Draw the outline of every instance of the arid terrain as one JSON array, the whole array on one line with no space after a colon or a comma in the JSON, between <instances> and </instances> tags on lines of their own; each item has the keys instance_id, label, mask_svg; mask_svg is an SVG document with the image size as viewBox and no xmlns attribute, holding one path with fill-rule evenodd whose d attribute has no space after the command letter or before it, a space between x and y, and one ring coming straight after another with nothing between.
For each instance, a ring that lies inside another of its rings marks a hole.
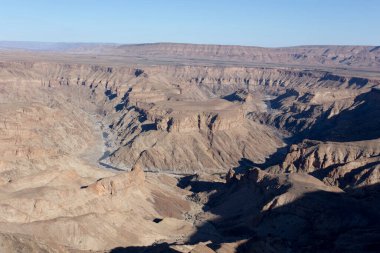
<instances>
[{"instance_id":1,"label":"arid terrain","mask_svg":"<svg viewBox=\"0 0 380 253\"><path fill-rule=\"evenodd\" d=\"M102 44L16 44L1 42L0 51L0 252L178 252L182 253L285 252L380 252L380 47L360 46L310 46L278 48L161 43L132 45Z\"/></svg>"}]
</instances>

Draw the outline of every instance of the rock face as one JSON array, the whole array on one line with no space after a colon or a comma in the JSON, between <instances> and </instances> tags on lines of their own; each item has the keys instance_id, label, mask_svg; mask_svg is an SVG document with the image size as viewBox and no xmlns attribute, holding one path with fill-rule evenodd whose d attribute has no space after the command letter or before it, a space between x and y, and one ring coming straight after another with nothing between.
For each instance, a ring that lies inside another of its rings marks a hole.
<instances>
[{"instance_id":1,"label":"rock face","mask_svg":"<svg viewBox=\"0 0 380 253\"><path fill-rule=\"evenodd\" d=\"M126 194L129 188L136 187L143 187L145 178L144 172L141 167L137 165L129 172L117 175L112 177L104 178L98 180L94 183L86 187L87 188L92 191L99 195L109 195Z\"/></svg>"},{"instance_id":2,"label":"rock face","mask_svg":"<svg viewBox=\"0 0 380 253\"><path fill-rule=\"evenodd\" d=\"M378 47L308 47L273 49L257 48L158 44L154 45L127 46L71 47L55 54L11 51L1 51L0 74L0 252L219 252L378 252L380 238L378 202L380 175L379 92Z\"/></svg>"},{"instance_id":3,"label":"rock face","mask_svg":"<svg viewBox=\"0 0 380 253\"><path fill-rule=\"evenodd\" d=\"M161 94L161 99L145 100L135 103L130 97L134 98L135 88L142 85L146 88L152 89L156 85L148 79L132 87L123 97L128 97L124 103L120 113L125 115L121 120L117 118L109 124L113 126L111 131L115 131L117 140L122 142L121 147L113 152L110 159L113 163L129 167L138 160L147 170L168 170L180 172L203 171L216 171L220 169L226 169L232 166L237 166L239 160L245 157L259 162L264 160L266 155L272 152L281 145L281 141L271 129L246 119L244 110L242 105L232 103L223 99L198 97L186 98L188 96L196 96L189 93L184 95L168 92L162 89L155 88L155 94ZM264 147L258 147L254 145L260 139L268 144ZM126 131L126 127L134 126L133 131ZM231 144L231 140L235 140L235 144Z\"/></svg>"},{"instance_id":4,"label":"rock face","mask_svg":"<svg viewBox=\"0 0 380 253\"><path fill-rule=\"evenodd\" d=\"M238 252L252 252L256 251L263 252L339 252L348 250L359 251L370 251L369 248L376 247L380 230L379 224L371 218L379 216L377 210L379 203L370 202L363 196L356 199L355 192L349 194L344 192L337 187L329 187L314 177L304 174L293 174L281 175L271 174L254 168L243 175L236 175L231 178L226 185L219 187L217 191L208 196L208 204L214 226L219 233L225 237L235 237L245 241L237 245ZM352 237L356 233L365 233L367 238ZM214 239L214 244L223 244L223 240Z\"/></svg>"},{"instance_id":5,"label":"rock face","mask_svg":"<svg viewBox=\"0 0 380 253\"><path fill-rule=\"evenodd\" d=\"M305 172L314 175L328 184L338 186L342 188L351 187L357 187L365 185L370 185L379 181L380 141L379 139L369 141L336 143L332 142L325 143L314 141L305 141L300 144L291 146L290 150L282 164L282 170L286 172Z\"/></svg>"}]
</instances>

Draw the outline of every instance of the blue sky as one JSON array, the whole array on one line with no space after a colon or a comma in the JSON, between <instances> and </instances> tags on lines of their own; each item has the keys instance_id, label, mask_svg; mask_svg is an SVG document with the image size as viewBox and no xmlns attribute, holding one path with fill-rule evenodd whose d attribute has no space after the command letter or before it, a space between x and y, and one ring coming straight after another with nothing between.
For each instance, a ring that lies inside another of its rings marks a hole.
<instances>
[{"instance_id":1,"label":"blue sky","mask_svg":"<svg viewBox=\"0 0 380 253\"><path fill-rule=\"evenodd\" d=\"M12 0L0 0L0 40L13 41L79 42L149 43L154 42L178 42L267 46L271 47L284 46L322 44L341 44L380 45L380 0L239 0L133 0Z\"/></svg>"}]
</instances>

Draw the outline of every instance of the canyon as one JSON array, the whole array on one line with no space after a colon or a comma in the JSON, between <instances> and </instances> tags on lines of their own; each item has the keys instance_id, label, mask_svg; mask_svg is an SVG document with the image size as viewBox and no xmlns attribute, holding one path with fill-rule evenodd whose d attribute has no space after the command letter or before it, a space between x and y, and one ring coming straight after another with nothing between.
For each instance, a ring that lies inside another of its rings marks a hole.
<instances>
[{"instance_id":1,"label":"canyon","mask_svg":"<svg viewBox=\"0 0 380 253\"><path fill-rule=\"evenodd\" d=\"M286 48L270 48L162 43L131 45L103 44L64 44L14 47L0 42L0 252L250 252L376 252L380 250L379 198L380 166L380 47L348 46L309 46Z\"/></svg>"}]
</instances>

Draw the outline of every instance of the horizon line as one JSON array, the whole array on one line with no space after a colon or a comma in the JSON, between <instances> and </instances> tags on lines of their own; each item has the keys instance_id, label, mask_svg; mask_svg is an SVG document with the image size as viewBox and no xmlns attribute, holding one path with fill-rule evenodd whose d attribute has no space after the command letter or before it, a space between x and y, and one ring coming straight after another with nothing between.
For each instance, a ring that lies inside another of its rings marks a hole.
<instances>
[{"instance_id":1,"label":"horizon line","mask_svg":"<svg viewBox=\"0 0 380 253\"><path fill-rule=\"evenodd\" d=\"M305 47L327 47L331 46L344 47L376 47L380 45L358 44L302 44L279 46L263 46L255 45L233 44L229 44L207 43L203 43L181 42L175 42L165 41L153 42L131 43L107 42L94 42L72 41L49 41L19 40L0 40L0 43L29 43L52 44L60 44L73 45L77 44L90 45L108 45L127 46L150 45L167 44L188 45L211 46L229 46L244 47L267 48L282 48Z\"/></svg>"}]
</instances>

